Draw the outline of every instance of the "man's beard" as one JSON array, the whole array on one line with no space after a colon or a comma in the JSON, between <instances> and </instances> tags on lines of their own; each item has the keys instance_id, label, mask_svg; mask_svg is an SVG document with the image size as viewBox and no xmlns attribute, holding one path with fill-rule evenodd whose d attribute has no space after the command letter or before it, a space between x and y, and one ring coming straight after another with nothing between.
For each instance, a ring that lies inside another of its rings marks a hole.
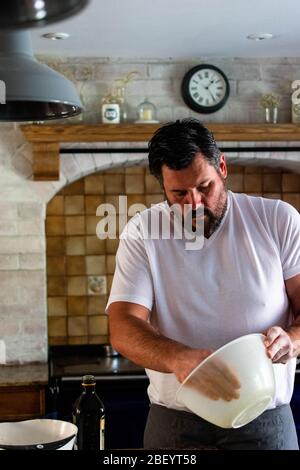
<instances>
[{"instance_id":1,"label":"man's beard","mask_svg":"<svg viewBox=\"0 0 300 470\"><path fill-rule=\"evenodd\" d=\"M204 234L205 238L209 238L217 229L220 225L224 217L227 207L227 196L225 200L226 201L223 201L219 200L216 209L214 213L210 210L206 208L204 208ZM197 211L192 211L192 218L196 212ZM223 195L227 193L226 189L222 194Z\"/></svg>"},{"instance_id":2,"label":"man's beard","mask_svg":"<svg viewBox=\"0 0 300 470\"><path fill-rule=\"evenodd\" d=\"M189 211L189 215L192 219L192 231L196 232L196 225L197 223L198 231L204 219L204 236L208 239L217 229L220 225L223 219L226 212L228 202L227 193L227 189L225 185L225 181L223 180L224 185L222 190L219 196L214 212L207 208L202 206L198 209ZM182 226L184 226L184 219L188 216L182 214ZM165 197L169 206L172 206L171 202L170 202L165 193ZM197 217L199 220L199 212L201 215L200 220L197 221Z\"/></svg>"}]
</instances>

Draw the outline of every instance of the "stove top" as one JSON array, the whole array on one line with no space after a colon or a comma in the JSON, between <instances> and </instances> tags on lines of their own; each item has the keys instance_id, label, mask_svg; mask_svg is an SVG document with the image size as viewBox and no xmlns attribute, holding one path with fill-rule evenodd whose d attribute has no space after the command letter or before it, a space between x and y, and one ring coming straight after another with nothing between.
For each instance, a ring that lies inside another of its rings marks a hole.
<instances>
[{"instance_id":1,"label":"stove top","mask_svg":"<svg viewBox=\"0 0 300 470\"><path fill-rule=\"evenodd\" d=\"M138 375L145 376L145 371L143 367L138 366L112 349L110 345L68 345L66 346L50 346L49 351L49 371L51 377L81 377L86 374L90 374L103 377L108 376L110 377L115 376L130 375L134 376Z\"/></svg>"}]
</instances>

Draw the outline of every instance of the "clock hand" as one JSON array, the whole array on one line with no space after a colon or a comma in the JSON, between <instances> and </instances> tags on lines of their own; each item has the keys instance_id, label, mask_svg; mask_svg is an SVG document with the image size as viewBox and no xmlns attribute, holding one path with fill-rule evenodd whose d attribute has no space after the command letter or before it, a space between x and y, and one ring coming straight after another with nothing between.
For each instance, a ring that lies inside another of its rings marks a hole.
<instances>
[{"instance_id":1,"label":"clock hand","mask_svg":"<svg viewBox=\"0 0 300 470\"><path fill-rule=\"evenodd\" d=\"M212 79L206 87L203 87L207 90L209 90L209 87L214 83L214 79L213 81Z\"/></svg>"},{"instance_id":2,"label":"clock hand","mask_svg":"<svg viewBox=\"0 0 300 470\"><path fill-rule=\"evenodd\" d=\"M214 96L210 90L208 89L209 92L213 100L216 101Z\"/></svg>"}]
</instances>

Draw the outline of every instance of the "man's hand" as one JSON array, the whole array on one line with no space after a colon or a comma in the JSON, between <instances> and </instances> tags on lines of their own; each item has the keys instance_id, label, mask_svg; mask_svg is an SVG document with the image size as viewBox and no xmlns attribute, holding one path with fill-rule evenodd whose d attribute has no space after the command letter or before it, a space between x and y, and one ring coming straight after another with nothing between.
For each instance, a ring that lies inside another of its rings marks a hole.
<instances>
[{"instance_id":1,"label":"man's hand","mask_svg":"<svg viewBox=\"0 0 300 470\"><path fill-rule=\"evenodd\" d=\"M264 343L266 347L267 353L273 363L281 363L286 364L294 355L294 350L293 343L288 333L279 326L274 326L269 328L265 334L266 338L264 339Z\"/></svg>"},{"instance_id":2,"label":"man's hand","mask_svg":"<svg viewBox=\"0 0 300 470\"><path fill-rule=\"evenodd\" d=\"M223 362L219 359L213 358L202 366L187 382L187 385L196 389L212 400L222 399L228 401L239 398L239 390L241 386L239 379L233 371ZM191 350L186 355L186 361L185 373L181 370L176 374L179 381L183 381L196 366L201 363L204 359L210 355L212 351L206 350Z\"/></svg>"},{"instance_id":3,"label":"man's hand","mask_svg":"<svg viewBox=\"0 0 300 470\"><path fill-rule=\"evenodd\" d=\"M240 395L239 392L241 385L239 380L235 373L223 362L216 358L213 359L204 364L187 382L188 386L195 388L208 397L213 400L222 399L226 401L230 401L234 399L238 399Z\"/></svg>"}]
</instances>

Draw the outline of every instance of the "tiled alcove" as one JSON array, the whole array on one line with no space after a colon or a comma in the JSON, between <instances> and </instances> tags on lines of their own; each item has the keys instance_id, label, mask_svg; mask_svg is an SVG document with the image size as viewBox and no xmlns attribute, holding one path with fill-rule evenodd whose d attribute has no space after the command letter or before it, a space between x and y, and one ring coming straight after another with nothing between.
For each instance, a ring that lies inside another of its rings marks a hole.
<instances>
[{"instance_id":1,"label":"tiled alcove","mask_svg":"<svg viewBox=\"0 0 300 470\"><path fill-rule=\"evenodd\" d=\"M104 312L111 284L115 266L115 255L119 240L99 240L96 235L96 226L101 218L96 216L96 210L100 203L110 203L118 207L118 195L128 195L128 207L135 203L144 203L147 207L164 199L158 183L145 167L136 166L124 168L117 167L108 171L92 174L76 181L63 189L48 203L46 224L47 246L48 331L50 344L74 344L105 343L109 341L106 316ZM287 201L300 211L300 175L278 168L251 166L229 165L228 188L238 192L280 199ZM93 281L97 287L93 290Z\"/></svg>"}]
</instances>

